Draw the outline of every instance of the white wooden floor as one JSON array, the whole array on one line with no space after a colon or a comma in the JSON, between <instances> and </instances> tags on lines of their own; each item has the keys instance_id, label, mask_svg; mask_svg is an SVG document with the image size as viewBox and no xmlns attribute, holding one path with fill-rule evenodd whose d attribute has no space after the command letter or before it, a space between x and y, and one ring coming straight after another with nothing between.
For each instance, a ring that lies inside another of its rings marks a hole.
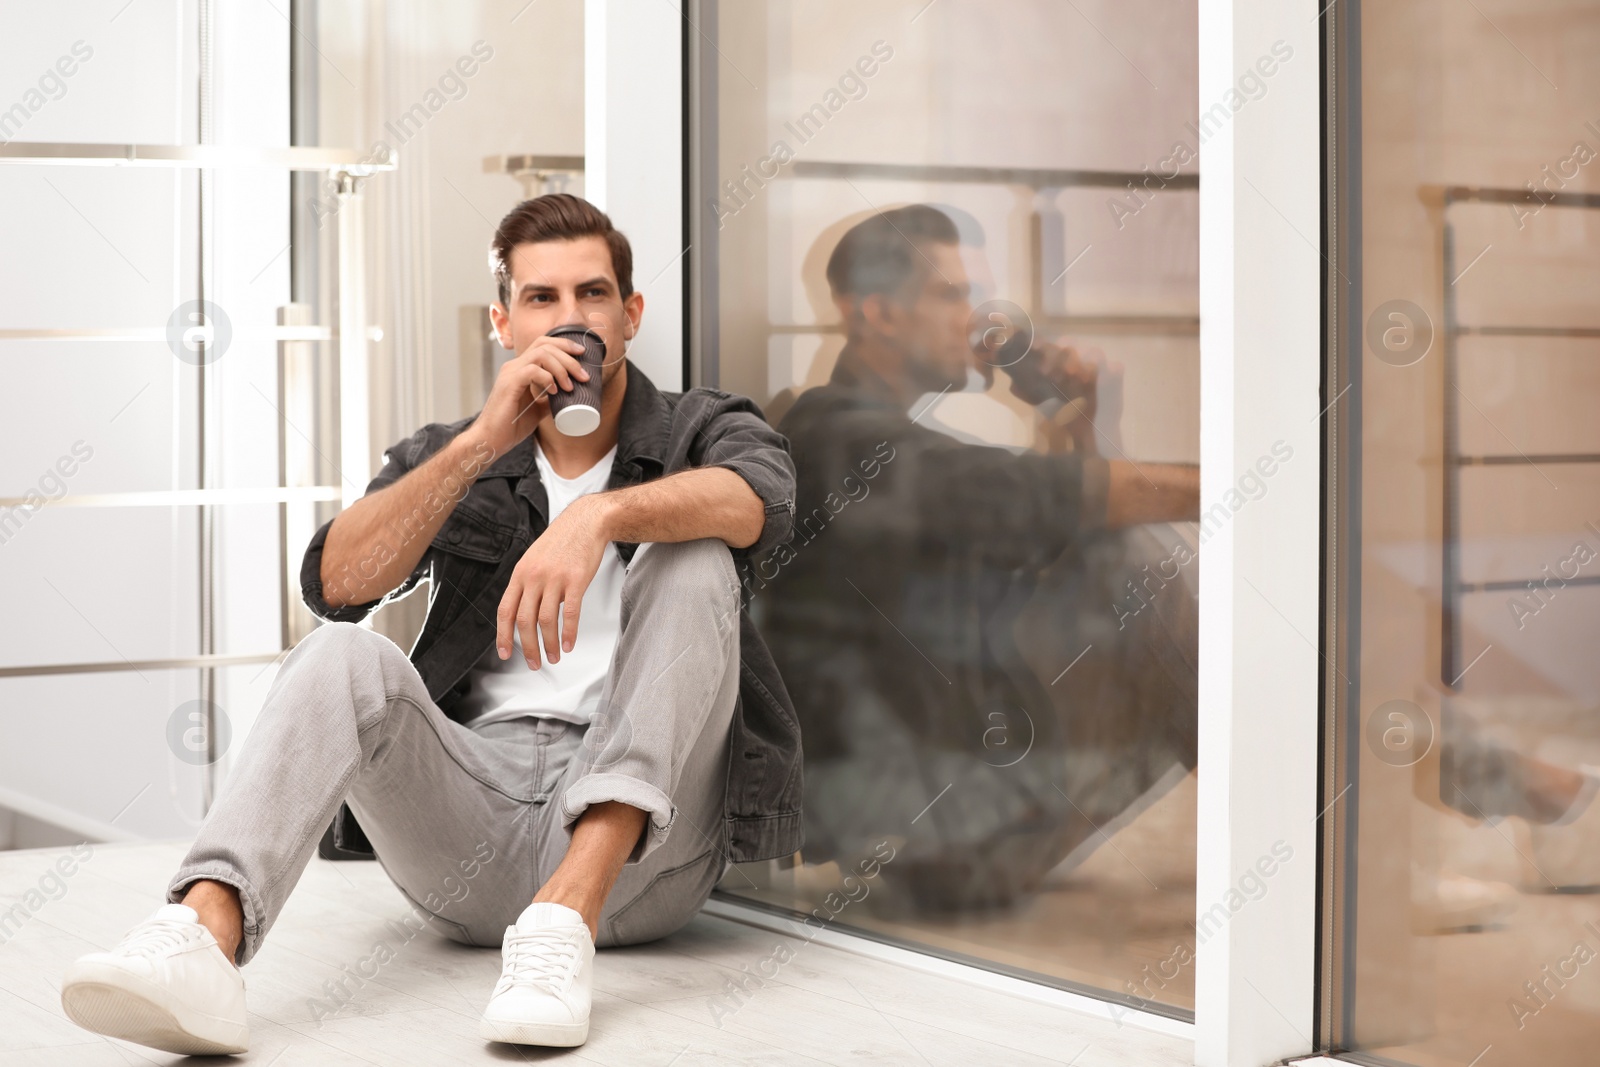
<instances>
[{"instance_id":1,"label":"white wooden floor","mask_svg":"<svg viewBox=\"0 0 1600 1067\"><path fill-rule=\"evenodd\" d=\"M1191 1064L1192 1045L1178 1038L1099 1019L708 914L659 943L599 953L591 1037L583 1047L567 1052L487 1044L475 1035L479 1016L500 969L498 950L463 948L427 931L404 943L384 925L409 909L376 864L314 861L256 960L245 969L253 1048L236 1061L273 1067L571 1061L631 1067L709 1064L1072 1064L1076 1067ZM165 1064L185 1059L88 1034L68 1022L59 1008L59 975L77 955L111 945L159 904L161 890L184 850L178 843L97 846L69 878L48 874L65 849L0 852L0 1062L9 1067ZM386 937L395 956L357 987L330 1017L320 1018L313 1000L329 1002L324 984L358 971ZM771 979L741 1004L726 995L727 982L792 954Z\"/></svg>"}]
</instances>

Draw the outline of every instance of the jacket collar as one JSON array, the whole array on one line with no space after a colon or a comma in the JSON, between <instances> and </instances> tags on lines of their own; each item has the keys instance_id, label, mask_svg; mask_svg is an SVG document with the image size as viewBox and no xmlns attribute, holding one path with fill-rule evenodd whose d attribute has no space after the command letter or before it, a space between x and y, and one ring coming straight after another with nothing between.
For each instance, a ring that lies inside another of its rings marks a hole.
<instances>
[{"instance_id":1,"label":"jacket collar","mask_svg":"<svg viewBox=\"0 0 1600 1067\"><path fill-rule=\"evenodd\" d=\"M622 464L643 460L654 462L657 467L664 467L667 457L672 414L672 406L650 378L625 356L627 382L619 424L617 463Z\"/></svg>"},{"instance_id":2,"label":"jacket collar","mask_svg":"<svg viewBox=\"0 0 1600 1067\"><path fill-rule=\"evenodd\" d=\"M643 460L653 462L660 468L665 464L671 419L671 407L666 398L649 378L625 356L626 386L619 420L616 467L620 470ZM507 476L519 478L536 471L534 436L530 435L489 465L479 477Z\"/></svg>"},{"instance_id":3,"label":"jacket collar","mask_svg":"<svg viewBox=\"0 0 1600 1067\"><path fill-rule=\"evenodd\" d=\"M850 342L846 342L839 354L830 376L830 382L863 393L886 406L899 409L900 405L894 387L862 358Z\"/></svg>"}]
</instances>

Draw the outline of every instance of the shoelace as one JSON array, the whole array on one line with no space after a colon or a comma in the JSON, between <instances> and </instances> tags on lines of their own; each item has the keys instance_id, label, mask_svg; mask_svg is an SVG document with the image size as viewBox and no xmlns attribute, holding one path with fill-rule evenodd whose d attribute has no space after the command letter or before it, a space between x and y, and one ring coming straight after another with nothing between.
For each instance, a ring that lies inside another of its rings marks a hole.
<instances>
[{"instance_id":1,"label":"shoelace","mask_svg":"<svg viewBox=\"0 0 1600 1067\"><path fill-rule=\"evenodd\" d=\"M194 924L170 920L152 920L135 929L119 947L120 952L153 958L166 949L179 946L192 936Z\"/></svg>"},{"instance_id":2,"label":"shoelace","mask_svg":"<svg viewBox=\"0 0 1600 1067\"><path fill-rule=\"evenodd\" d=\"M542 985L554 992L559 992L561 984L568 976L579 955L579 946L569 931L558 928L511 934L505 942L503 983L508 987L519 985Z\"/></svg>"}]
</instances>

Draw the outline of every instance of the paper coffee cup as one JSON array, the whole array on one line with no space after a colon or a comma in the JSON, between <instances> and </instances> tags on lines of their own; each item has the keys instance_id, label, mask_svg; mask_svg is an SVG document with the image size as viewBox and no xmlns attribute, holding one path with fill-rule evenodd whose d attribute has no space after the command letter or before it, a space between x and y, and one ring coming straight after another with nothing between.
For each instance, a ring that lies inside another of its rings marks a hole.
<instances>
[{"instance_id":1,"label":"paper coffee cup","mask_svg":"<svg viewBox=\"0 0 1600 1067\"><path fill-rule=\"evenodd\" d=\"M563 434L570 436L584 436L594 431L601 422L602 372L606 354L605 342L593 329L576 325L567 325L550 330L549 336L574 339L583 344L586 351L577 358L590 375L587 382L574 377L571 392L557 387L550 397L549 403L556 428Z\"/></svg>"}]
</instances>

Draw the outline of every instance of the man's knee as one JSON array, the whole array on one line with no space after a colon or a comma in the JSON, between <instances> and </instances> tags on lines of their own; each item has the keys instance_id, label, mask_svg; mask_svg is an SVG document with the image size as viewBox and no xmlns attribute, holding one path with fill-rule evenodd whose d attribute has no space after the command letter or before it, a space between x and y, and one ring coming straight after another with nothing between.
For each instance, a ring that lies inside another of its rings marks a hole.
<instances>
[{"instance_id":1,"label":"man's knee","mask_svg":"<svg viewBox=\"0 0 1600 1067\"><path fill-rule=\"evenodd\" d=\"M388 638L354 623L344 622L323 622L303 639L297 647L305 649L309 657L346 656L356 650L376 651L384 644L392 644Z\"/></svg>"},{"instance_id":2,"label":"man's knee","mask_svg":"<svg viewBox=\"0 0 1600 1067\"><path fill-rule=\"evenodd\" d=\"M635 556L636 565L629 570L629 577L638 582L660 586L673 594L708 593L717 598L714 602L738 609L738 574L729 548L720 538L703 538L689 541L652 543L642 556Z\"/></svg>"},{"instance_id":3,"label":"man's knee","mask_svg":"<svg viewBox=\"0 0 1600 1067\"><path fill-rule=\"evenodd\" d=\"M292 655L292 662L285 662L285 674L291 668L298 673L310 673L318 676L333 675L342 678L366 672L380 677L382 659L392 651L404 658L404 652L382 635L348 622L330 622L318 626L297 645Z\"/></svg>"}]
</instances>

